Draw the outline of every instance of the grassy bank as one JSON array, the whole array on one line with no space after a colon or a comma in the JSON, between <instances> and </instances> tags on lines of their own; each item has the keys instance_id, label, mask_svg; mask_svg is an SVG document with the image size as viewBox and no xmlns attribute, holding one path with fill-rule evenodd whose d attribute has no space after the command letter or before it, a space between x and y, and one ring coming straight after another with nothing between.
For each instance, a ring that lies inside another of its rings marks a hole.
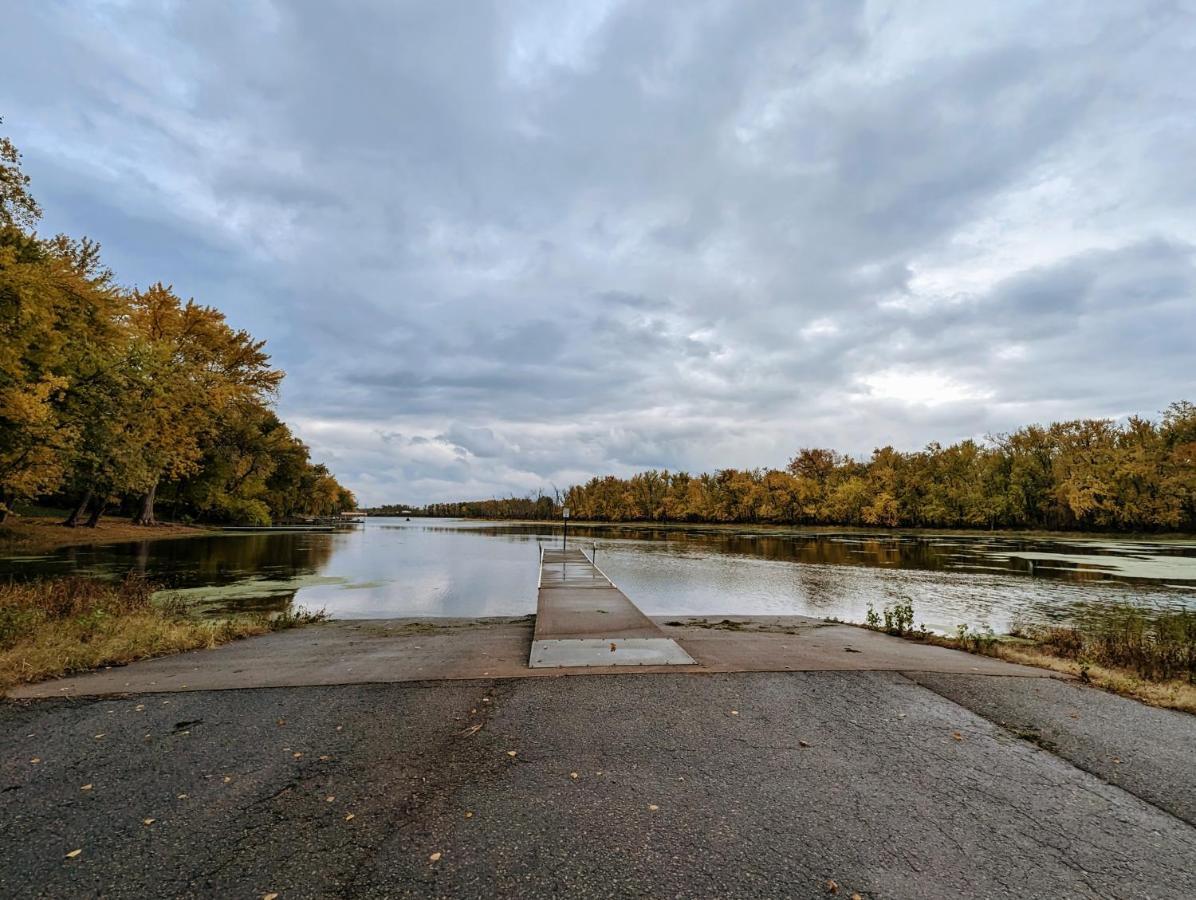
<instances>
[{"instance_id":1,"label":"grassy bank","mask_svg":"<svg viewBox=\"0 0 1196 900\"><path fill-rule=\"evenodd\" d=\"M72 577L0 585L0 694L14 686L105 666L120 665L139 659L214 646L228 641L321 620L324 614L302 611L281 616L245 615L219 621L200 620L190 616L181 604L151 600L155 587L141 578L131 577L122 582Z\"/></svg>"},{"instance_id":2,"label":"grassy bank","mask_svg":"<svg viewBox=\"0 0 1196 900\"><path fill-rule=\"evenodd\" d=\"M1024 624L1014 627L1009 635L996 636L990 629L975 631L961 625L955 636L943 636L913 626L913 605L904 601L878 612L869 607L866 627L909 639L1000 658L1010 662L1040 667L1077 677L1087 683L1156 706L1196 713L1196 610L1155 611L1129 604L1112 606L1079 625Z\"/></svg>"},{"instance_id":3,"label":"grassy bank","mask_svg":"<svg viewBox=\"0 0 1196 900\"><path fill-rule=\"evenodd\" d=\"M87 544L140 541L151 539L190 537L209 533L206 529L183 525L165 524L150 526L135 525L127 518L113 517L104 519L94 528L83 526L71 528L60 525L60 517L34 516L11 516L0 527L0 555L32 554L49 552L62 547Z\"/></svg>"}]
</instances>

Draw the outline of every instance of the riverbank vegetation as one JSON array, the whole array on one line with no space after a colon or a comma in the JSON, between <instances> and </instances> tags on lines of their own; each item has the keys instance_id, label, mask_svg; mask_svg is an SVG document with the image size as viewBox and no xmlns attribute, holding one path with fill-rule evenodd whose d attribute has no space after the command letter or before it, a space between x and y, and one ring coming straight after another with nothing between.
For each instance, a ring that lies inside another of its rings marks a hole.
<instances>
[{"instance_id":1,"label":"riverbank vegetation","mask_svg":"<svg viewBox=\"0 0 1196 900\"><path fill-rule=\"evenodd\" d=\"M41 212L19 167L20 156L8 140L0 137L0 524L18 503L39 500L70 508L62 524L95 526L108 509L125 510L138 525L154 525L161 507L174 519L266 524L280 517L333 514L355 507L355 499L323 465L313 463L308 450L271 409L284 373L272 367L263 341L231 326L216 308L183 299L162 281L142 290L125 288L102 262L99 245L88 238L40 237L35 230Z\"/></svg>"},{"instance_id":2,"label":"riverbank vegetation","mask_svg":"<svg viewBox=\"0 0 1196 900\"><path fill-rule=\"evenodd\" d=\"M196 619L182 604L154 600L154 585L133 575L120 583L80 577L46 579L0 585L0 694L16 685L112 665L121 665L139 659L216 646L227 641L322 620L324 614L301 611L271 617L245 614L218 621Z\"/></svg>"},{"instance_id":3,"label":"riverbank vegetation","mask_svg":"<svg viewBox=\"0 0 1196 900\"><path fill-rule=\"evenodd\" d=\"M935 443L911 453L884 446L862 460L826 448L800 449L785 469L723 470L701 475L653 470L622 478L607 475L568 489L560 495L435 504L415 511L422 514L488 518L553 519L567 506L575 519L594 521L748 523L881 527L1115 531L1196 531L1196 404L1176 401L1156 420L1134 416L1123 422L1087 419L1029 426L982 441L966 440L946 446Z\"/></svg>"},{"instance_id":4,"label":"riverbank vegetation","mask_svg":"<svg viewBox=\"0 0 1196 900\"><path fill-rule=\"evenodd\" d=\"M1111 605L1075 624L1057 625L1038 623L1015 625L1008 635L998 635L988 628L977 630L961 625L955 635L939 635L922 627L914 628L913 602L904 599L880 610L869 607L864 627L913 640L1000 658L1010 662L1045 668L1078 677L1084 682L1154 705L1196 713L1196 610L1155 610L1128 603Z\"/></svg>"}]
</instances>

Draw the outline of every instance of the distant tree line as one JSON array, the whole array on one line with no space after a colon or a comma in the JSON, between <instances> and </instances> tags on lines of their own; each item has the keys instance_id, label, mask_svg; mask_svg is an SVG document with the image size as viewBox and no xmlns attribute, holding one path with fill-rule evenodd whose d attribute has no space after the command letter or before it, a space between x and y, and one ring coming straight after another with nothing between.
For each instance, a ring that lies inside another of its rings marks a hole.
<instances>
[{"instance_id":1,"label":"distant tree line","mask_svg":"<svg viewBox=\"0 0 1196 900\"><path fill-rule=\"evenodd\" d=\"M495 519L549 520L560 516L561 508L559 501L542 494L531 497L519 498L515 497L490 500L436 503L420 506L412 504L388 504L363 510L366 515L375 516L432 517L447 517Z\"/></svg>"},{"instance_id":2,"label":"distant tree line","mask_svg":"<svg viewBox=\"0 0 1196 900\"><path fill-rule=\"evenodd\" d=\"M41 211L30 193L17 150L7 138L0 138L0 523L19 502L42 501L71 508L66 525L95 525L107 509L123 506L140 524L155 524L157 506L167 506L172 517L260 524L291 515L330 514L355 507L355 499L323 465L311 463L308 449L270 409L284 372L271 367L262 341L229 326L218 309L183 300L161 282L141 291L122 288L101 261L99 245L86 238L40 238L35 230Z\"/></svg>"},{"instance_id":3,"label":"distant tree line","mask_svg":"<svg viewBox=\"0 0 1196 900\"><path fill-rule=\"evenodd\" d=\"M903 452L884 446L864 461L827 449L801 449L785 469L723 470L701 475L652 470L624 478L605 476L568 489L559 502L546 496L433 505L423 509L426 514L501 519L554 519L568 505L574 518L597 521L751 523L952 528L1005 528L1131 531L1196 530L1196 405L1177 401L1156 421L1133 417L1123 424L1101 419L1028 426L981 442L967 440L944 447L934 442L921 451Z\"/></svg>"}]
</instances>

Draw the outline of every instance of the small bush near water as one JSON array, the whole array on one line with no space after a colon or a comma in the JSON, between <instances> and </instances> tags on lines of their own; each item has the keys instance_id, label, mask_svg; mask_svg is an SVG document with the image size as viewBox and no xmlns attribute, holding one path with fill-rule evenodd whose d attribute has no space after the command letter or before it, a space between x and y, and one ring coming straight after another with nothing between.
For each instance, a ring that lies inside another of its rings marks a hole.
<instances>
[{"instance_id":1,"label":"small bush near water","mask_svg":"<svg viewBox=\"0 0 1196 900\"><path fill-rule=\"evenodd\" d=\"M219 621L205 621L191 617L181 604L152 600L156 585L132 575L121 582L72 577L0 584L0 692L18 683L26 683L107 665L120 665L138 659L217 645L233 639L301 625L324 619L324 613L288 612L273 618L262 615L245 615Z\"/></svg>"}]
</instances>

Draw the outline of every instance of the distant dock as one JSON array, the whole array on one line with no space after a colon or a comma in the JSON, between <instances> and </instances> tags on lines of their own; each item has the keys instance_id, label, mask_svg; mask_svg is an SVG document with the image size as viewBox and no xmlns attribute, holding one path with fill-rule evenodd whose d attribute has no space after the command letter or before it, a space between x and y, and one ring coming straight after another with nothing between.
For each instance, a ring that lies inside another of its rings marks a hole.
<instances>
[{"instance_id":1,"label":"distant dock","mask_svg":"<svg viewBox=\"0 0 1196 900\"><path fill-rule=\"evenodd\" d=\"M593 557L578 549L549 549L541 547L536 621L529 663L531 668L628 665L695 665L694 661L678 643L664 634L597 566Z\"/></svg>"},{"instance_id":2,"label":"distant dock","mask_svg":"<svg viewBox=\"0 0 1196 900\"><path fill-rule=\"evenodd\" d=\"M259 526L223 526L219 529L223 532L246 533L328 533L348 531L354 529L354 523L346 523L343 524L281 525Z\"/></svg>"}]
</instances>

